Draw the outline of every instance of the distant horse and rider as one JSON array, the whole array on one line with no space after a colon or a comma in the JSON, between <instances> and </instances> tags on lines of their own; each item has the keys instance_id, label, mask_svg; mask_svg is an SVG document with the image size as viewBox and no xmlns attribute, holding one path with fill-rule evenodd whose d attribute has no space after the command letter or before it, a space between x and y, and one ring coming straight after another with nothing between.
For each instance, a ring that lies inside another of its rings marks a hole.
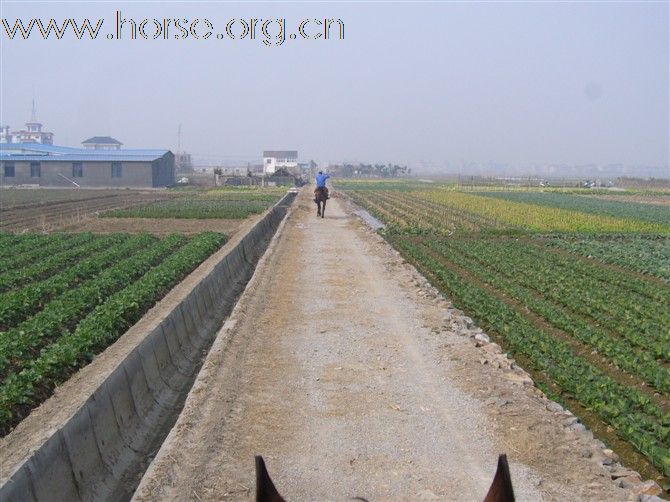
<instances>
[{"instance_id":1,"label":"distant horse and rider","mask_svg":"<svg viewBox=\"0 0 670 502\"><path fill-rule=\"evenodd\" d=\"M317 217L319 216L324 217L325 213L326 202L329 198L328 188L326 186L326 180L331 177L329 174L325 174L320 170L316 176L316 188L314 192L314 201L317 205Z\"/></svg>"}]
</instances>

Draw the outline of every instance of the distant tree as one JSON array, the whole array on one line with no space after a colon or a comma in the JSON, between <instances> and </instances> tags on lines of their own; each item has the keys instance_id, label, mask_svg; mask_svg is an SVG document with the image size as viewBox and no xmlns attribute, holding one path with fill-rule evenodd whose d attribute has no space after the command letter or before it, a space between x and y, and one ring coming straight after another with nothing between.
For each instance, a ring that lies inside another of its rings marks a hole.
<instances>
[{"instance_id":1,"label":"distant tree","mask_svg":"<svg viewBox=\"0 0 670 502\"><path fill-rule=\"evenodd\" d=\"M341 169L340 173L342 177L352 177L354 174L355 169L353 165L351 164L344 164L341 168Z\"/></svg>"}]
</instances>

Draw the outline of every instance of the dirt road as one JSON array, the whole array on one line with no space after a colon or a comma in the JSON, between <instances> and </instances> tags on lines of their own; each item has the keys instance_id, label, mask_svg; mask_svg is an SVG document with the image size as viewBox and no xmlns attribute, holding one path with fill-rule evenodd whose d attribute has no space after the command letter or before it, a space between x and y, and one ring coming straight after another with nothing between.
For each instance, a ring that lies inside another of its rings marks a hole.
<instances>
[{"instance_id":1,"label":"dirt road","mask_svg":"<svg viewBox=\"0 0 670 502\"><path fill-rule=\"evenodd\" d=\"M569 413L551 406L521 373L501 364L492 344L479 349L463 331L476 331L461 314L421 285L421 277L375 234L348 212L342 199L331 199L325 219L317 219L308 191L303 191L279 236L275 240L230 319L219 334L181 416L136 493L136 500L251 500L254 493L254 454L262 454L280 492L288 500L346 500L356 496L374 500L482 500L493 476L498 452L508 453L518 500L630 500L630 492L617 487L601 464L589 435L573 430Z\"/></svg>"}]
</instances>

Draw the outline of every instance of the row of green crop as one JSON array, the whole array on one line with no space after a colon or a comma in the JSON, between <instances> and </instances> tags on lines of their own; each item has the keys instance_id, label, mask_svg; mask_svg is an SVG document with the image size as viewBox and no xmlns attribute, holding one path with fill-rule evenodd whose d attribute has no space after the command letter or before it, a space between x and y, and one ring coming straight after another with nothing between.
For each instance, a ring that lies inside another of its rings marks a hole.
<instances>
[{"instance_id":1,"label":"row of green crop","mask_svg":"<svg viewBox=\"0 0 670 502\"><path fill-rule=\"evenodd\" d=\"M611 284L623 291L631 291L670 308L670 286L665 286L653 280L622 270L600 265L596 262L576 259L575 255L561 251L558 247L551 244L556 238L550 235L547 239L529 239L525 242L537 247L541 248L543 253L551 253L554 260L563 267L570 268L582 274L586 283L593 279Z\"/></svg>"},{"instance_id":2,"label":"row of green crop","mask_svg":"<svg viewBox=\"0 0 670 502\"><path fill-rule=\"evenodd\" d=\"M14 326L29 316L40 310L43 305L52 298L90 277L100 272L118 260L121 255L116 247L127 240L128 236L124 234L113 234L93 241L84 247L91 256L47 279L33 283L19 290L13 290L0 294L0 329L4 330Z\"/></svg>"},{"instance_id":3,"label":"row of green crop","mask_svg":"<svg viewBox=\"0 0 670 502\"><path fill-rule=\"evenodd\" d=\"M634 341L650 349L657 348L654 353L670 361L670 311L664 302L657 302L633 292L623 290L612 284L586 277L577 270L561 263L554 254L544 253L539 249L522 242L506 239L489 241L473 240L463 245L478 250L487 261L511 277L518 283L526 286L555 301L564 305L572 310L590 318L601 325Z\"/></svg>"},{"instance_id":4,"label":"row of green crop","mask_svg":"<svg viewBox=\"0 0 670 502\"><path fill-rule=\"evenodd\" d=\"M133 324L174 285L225 242L225 235L212 233L204 233L196 236L128 286L108 297L83 318L74 329L66 331L52 343L46 347L18 373L11 373L0 386L0 431L4 434L59 383L67 379L72 372L86 364L99 352L105 348Z\"/></svg>"},{"instance_id":5,"label":"row of green crop","mask_svg":"<svg viewBox=\"0 0 670 502\"><path fill-rule=\"evenodd\" d=\"M51 246L47 246L53 252L44 258L35 260L31 265L21 267L17 267L0 274L0 292L4 292L11 288L15 288L41 280L59 271L82 258L87 257L96 246L94 240L88 239L84 239L82 244L69 248L62 252L58 252ZM96 237L97 241L104 237ZM58 244L57 240L54 244Z\"/></svg>"},{"instance_id":6,"label":"row of green crop","mask_svg":"<svg viewBox=\"0 0 670 502\"><path fill-rule=\"evenodd\" d=\"M37 351L45 345L58 338L62 332L76 326L80 319L114 292L125 287L131 282L159 263L170 253L186 242L186 237L173 235L159 241L154 237L147 235L140 235L117 247L117 255L123 259L97 276L81 284L76 288L68 290L44 306L42 310L34 316L8 331L0 333L0 380L4 379L9 371L19 371L35 356Z\"/></svg>"},{"instance_id":7,"label":"row of green crop","mask_svg":"<svg viewBox=\"0 0 670 502\"><path fill-rule=\"evenodd\" d=\"M272 205L274 198L270 201L265 199L255 200L238 199L232 200L225 198L204 198L200 199L180 199L161 201L137 207L109 211L103 214L104 217L145 218L174 218L207 219L219 218L224 219L243 219L253 214L257 214L262 212Z\"/></svg>"},{"instance_id":8,"label":"row of green crop","mask_svg":"<svg viewBox=\"0 0 670 502\"><path fill-rule=\"evenodd\" d=\"M490 219L467 213L456 208L452 208L422 200L404 192L393 192L373 191L361 192L353 191L348 193L356 203L364 207L372 214L386 223L388 232L403 232L415 234L432 233L451 233L455 231L470 232L501 228L502 225Z\"/></svg>"},{"instance_id":9,"label":"row of green crop","mask_svg":"<svg viewBox=\"0 0 670 502\"><path fill-rule=\"evenodd\" d=\"M68 250L89 241L93 239L94 235L90 233L79 233L77 234L50 234L50 239L40 239L31 249L18 253L13 254L0 259L0 277L6 273L11 273L17 269L30 265L37 261Z\"/></svg>"},{"instance_id":10,"label":"row of green crop","mask_svg":"<svg viewBox=\"0 0 670 502\"><path fill-rule=\"evenodd\" d=\"M670 238L665 236L652 239L635 236L617 237L610 238L605 236L588 237L584 236L576 237L562 236L558 238L547 239L547 245L607 263L620 266L624 268L657 277L670 284Z\"/></svg>"},{"instance_id":11,"label":"row of green crop","mask_svg":"<svg viewBox=\"0 0 670 502\"><path fill-rule=\"evenodd\" d=\"M590 234L605 232L611 235L615 232L626 232L629 236L639 232L670 234L670 226L666 226L660 221L634 220L622 217L618 218L605 214L590 214L571 209L523 202L523 193L514 193L510 196L519 195L519 200L508 200L483 193L471 194L447 189L407 191L389 190L362 190L354 189L346 191L354 201L388 224L391 231L404 231L414 233L436 232L443 233L459 231L463 233L475 231L497 234L503 233L512 234L547 232L586 232ZM563 194L547 194L559 197ZM566 195L567 197L586 198Z\"/></svg>"},{"instance_id":12,"label":"row of green crop","mask_svg":"<svg viewBox=\"0 0 670 502\"><path fill-rule=\"evenodd\" d=\"M602 420L611 425L617 434L632 444L666 475L670 475L670 414L665 413L654 404L649 397L628 386L621 385L597 369L585 360L576 356L568 345L536 326L523 315L451 270L438 260L412 243L409 238L401 236L391 236L392 243L425 274L454 300L455 304L469 313L481 326L502 339L505 346L513 353L522 353L535 370L547 376L566 394L597 414Z\"/></svg>"},{"instance_id":13,"label":"row of green crop","mask_svg":"<svg viewBox=\"0 0 670 502\"><path fill-rule=\"evenodd\" d=\"M594 233L641 233L670 235L670 227L660 222L652 222L585 213L566 209L556 208L521 202L516 202L474 194L447 190L418 191L412 195L419 198L465 211L469 213L492 219L506 226L524 230L529 233L549 232Z\"/></svg>"},{"instance_id":14,"label":"row of green crop","mask_svg":"<svg viewBox=\"0 0 670 502\"><path fill-rule=\"evenodd\" d=\"M364 180L342 179L336 179L333 183L338 190L349 191L357 190L358 191L398 191L402 192L423 189L432 189L438 187L454 186L453 184L435 183L416 180Z\"/></svg>"},{"instance_id":15,"label":"row of green crop","mask_svg":"<svg viewBox=\"0 0 670 502\"><path fill-rule=\"evenodd\" d=\"M635 331L639 330L650 337L657 348L668 340L667 326L669 322L668 306L670 295L657 286L627 274L585 264L573 259L562 259L557 255L553 255L551 260L532 246L521 243L523 255L533 254L537 260L547 262L535 286L545 285L544 292L554 295L562 295L563 299L578 307L579 311L618 331L622 330L631 337L637 338ZM415 229L424 224L424 228L438 227L448 219L449 211L445 211L445 216L441 223L434 214L428 215L415 205L404 203L401 197L411 197L411 194L397 193L382 195L372 191L362 194L352 192L354 200L372 210L375 216L391 225L387 233L397 231L410 234L425 233ZM520 278L526 277L525 267L534 271L538 265L527 261L518 268ZM548 272L559 282L547 282ZM622 284L633 285L632 291L621 288ZM396 197L395 204L387 203L387 197ZM453 228L447 223L443 229ZM668 352L659 349L663 355Z\"/></svg>"},{"instance_id":16,"label":"row of green crop","mask_svg":"<svg viewBox=\"0 0 670 502\"><path fill-rule=\"evenodd\" d=\"M8 245L12 245L20 240L19 236L15 234L6 232L0 232L0 248L3 248Z\"/></svg>"},{"instance_id":17,"label":"row of green crop","mask_svg":"<svg viewBox=\"0 0 670 502\"><path fill-rule=\"evenodd\" d=\"M478 195L510 201L534 204L539 206L570 210L587 213L625 219L631 219L664 224L670 226L670 209L666 206L634 202L605 200L586 196L555 192L488 192L477 192Z\"/></svg>"},{"instance_id":18,"label":"row of green crop","mask_svg":"<svg viewBox=\"0 0 670 502\"><path fill-rule=\"evenodd\" d=\"M382 201L373 201L372 198L367 196L369 194L363 194L357 191L352 191L347 193L355 203L363 207L374 216L385 223L388 229L389 228L397 227L402 228L409 226L407 219L399 218L394 208L384 204ZM405 217L409 219L409 215L404 215Z\"/></svg>"},{"instance_id":19,"label":"row of green crop","mask_svg":"<svg viewBox=\"0 0 670 502\"><path fill-rule=\"evenodd\" d=\"M635 188L629 187L624 189L620 188L614 190L606 188L581 188L573 187L569 188L553 187L547 187L537 190L543 192L547 191L552 192L558 192L565 193L588 196L609 196L615 198L621 198L643 196L658 198L665 198L670 197L670 190L659 187L655 189L653 188Z\"/></svg>"},{"instance_id":20,"label":"row of green crop","mask_svg":"<svg viewBox=\"0 0 670 502\"><path fill-rule=\"evenodd\" d=\"M471 240L465 242L452 240L441 242L426 240L423 244L437 253L440 260L451 262L473 274L477 279L487 284L523 305L540 318L582 343L595 350L622 370L639 377L663 393L670 393L670 370L657 362L653 354L643 348L632 346L626 339L621 339L583 319L558 303L548 300L530 288L520 285L499 263L493 262L485 252ZM492 244L486 241L485 246Z\"/></svg>"},{"instance_id":21,"label":"row of green crop","mask_svg":"<svg viewBox=\"0 0 670 502\"><path fill-rule=\"evenodd\" d=\"M638 277L606 267L595 266L573 258L562 255L544 247L530 246L518 241L510 241L510 249L525 253L528 259L538 260L545 265L555 267L562 272L564 277L569 277L575 285L579 280L592 290L589 299L599 298L603 302L607 301L607 306L613 317L627 320L626 316L633 315L647 319L659 321L661 325L670 323L670 315L666 307L670 307L670 288L644 278ZM613 312L614 305L619 307Z\"/></svg>"},{"instance_id":22,"label":"row of green crop","mask_svg":"<svg viewBox=\"0 0 670 502\"><path fill-rule=\"evenodd\" d=\"M29 252L40 246L53 242L59 239L58 234L30 234L23 236L15 235L4 232L0 235L4 235L0 249L0 260L4 260L8 258L13 258L25 252Z\"/></svg>"},{"instance_id":23,"label":"row of green crop","mask_svg":"<svg viewBox=\"0 0 670 502\"><path fill-rule=\"evenodd\" d=\"M509 230L509 227L493 219L467 212L454 207L447 207L441 204L427 201L417 197L410 193L398 192L374 192L367 195L366 200L380 200L384 202L389 210L399 215L412 215L411 227L402 230L414 233L425 233L423 232L415 232L415 227L428 229L433 233L441 233L459 231L463 232L505 229Z\"/></svg>"}]
</instances>

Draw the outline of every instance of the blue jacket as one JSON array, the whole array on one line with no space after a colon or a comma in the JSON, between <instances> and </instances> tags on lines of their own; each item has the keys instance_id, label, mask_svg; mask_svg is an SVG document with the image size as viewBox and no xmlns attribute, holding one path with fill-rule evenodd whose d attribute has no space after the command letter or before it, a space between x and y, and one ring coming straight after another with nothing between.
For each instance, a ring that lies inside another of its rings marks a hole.
<instances>
[{"instance_id":1,"label":"blue jacket","mask_svg":"<svg viewBox=\"0 0 670 502\"><path fill-rule=\"evenodd\" d=\"M317 174L316 177L316 184L317 188L322 188L326 186L326 181L330 176L327 174Z\"/></svg>"}]
</instances>

